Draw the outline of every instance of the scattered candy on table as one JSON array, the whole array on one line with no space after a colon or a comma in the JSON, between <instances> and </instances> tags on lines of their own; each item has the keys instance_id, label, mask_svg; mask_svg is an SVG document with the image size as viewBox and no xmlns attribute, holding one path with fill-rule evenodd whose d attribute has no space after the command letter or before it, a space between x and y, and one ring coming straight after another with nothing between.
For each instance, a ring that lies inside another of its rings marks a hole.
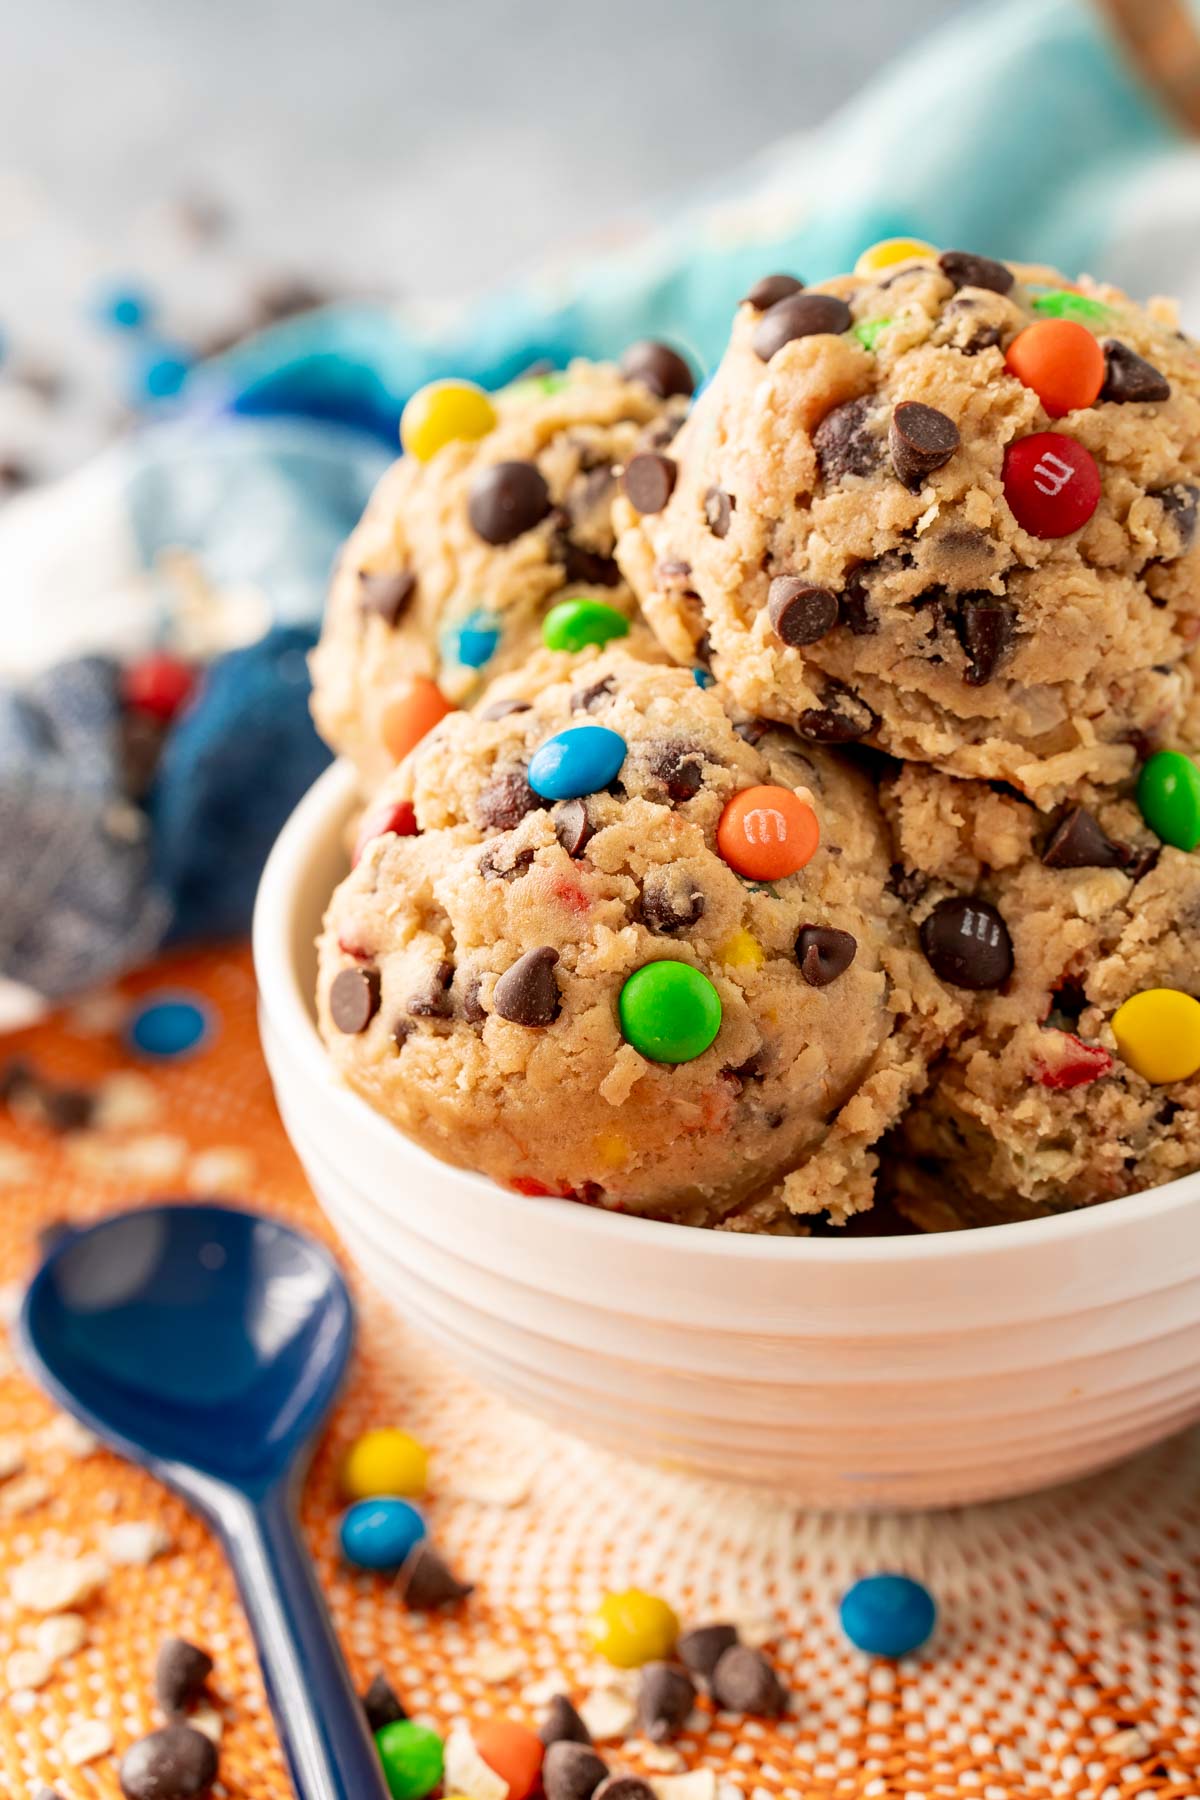
<instances>
[{"instance_id":1,"label":"scattered candy on table","mask_svg":"<svg viewBox=\"0 0 1200 1800\"><path fill-rule=\"evenodd\" d=\"M349 1500L359 1500L384 1496L419 1496L427 1490L429 1457L426 1448L409 1433L397 1428L378 1428L362 1434L350 1448L342 1465L341 1479L343 1492Z\"/></svg>"},{"instance_id":2,"label":"scattered candy on table","mask_svg":"<svg viewBox=\"0 0 1200 1800\"><path fill-rule=\"evenodd\" d=\"M389 753L398 763L437 724L455 708L429 677L413 677L394 688L383 709L381 724L382 738Z\"/></svg>"},{"instance_id":3,"label":"scattered candy on table","mask_svg":"<svg viewBox=\"0 0 1200 1800\"><path fill-rule=\"evenodd\" d=\"M557 734L541 745L531 758L528 771L529 784L535 793L552 800L576 798L604 789L616 778L625 759L627 748L625 741L619 734L605 727L591 725L571 728Z\"/></svg>"},{"instance_id":4,"label":"scattered candy on table","mask_svg":"<svg viewBox=\"0 0 1200 1800\"><path fill-rule=\"evenodd\" d=\"M607 1594L588 1623L587 1634L593 1649L617 1668L632 1669L653 1661L665 1660L671 1655L679 1635L679 1620L666 1600L638 1588Z\"/></svg>"},{"instance_id":5,"label":"scattered candy on table","mask_svg":"<svg viewBox=\"0 0 1200 1800\"><path fill-rule=\"evenodd\" d=\"M391 1800L424 1800L441 1782L444 1770L444 1749L441 1737L430 1728L405 1719L386 1725L374 1734Z\"/></svg>"},{"instance_id":6,"label":"scattered candy on table","mask_svg":"<svg viewBox=\"0 0 1200 1800\"><path fill-rule=\"evenodd\" d=\"M526 1800L538 1787L545 1747L537 1734L515 1721L505 1718L495 1718L475 1727L473 1734L476 1749L484 1761L508 1786L507 1800Z\"/></svg>"},{"instance_id":7,"label":"scattered candy on table","mask_svg":"<svg viewBox=\"0 0 1200 1800\"><path fill-rule=\"evenodd\" d=\"M1085 446L1057 432L1038 432L1017 440L1006 449L1003 466L1003 482L1006 501L1021 527L1037 537L1047 539L1066 536L1084 527L1095 511L1101 495L1100 474L1094 458Z\"/></svg>"},{"instance_id":8,"label":"scattered candy on table","mask_svg":"<svg viewBox=\"0 0 1200 1800\"><path fill-rule=\"evenodd\" d=\"M1008 346L1005 357L1007 367L1022 383L1036 392L1049 416L1060 417L1076 409L1092 406L1100 393L1106 374L1105 354L1099 342L1086 327L1068 318L1043 318L1022 329Z\"/></svg>"},{"instance_id":9,"label":"scattered candy on table","mask_svg":"<svg viewBox=\"0 0 1200 1800\"><path fill-rule=\"evenodd\" d=\"M841 1600L839 1614L842 1628L853 1645L867 1654L895 1659L909 1655L921 1647L933 1633L937 1618L935 1602L927 1589L916 1579L897 1573L880 1573L863 1577L851 1586Z\"/></svg>"},{"instance_id":10,"label":"scattered candy on table","mask_svg":"<svg viewBox=\"0 0 1200 1800\"><path fill-rule=\"evenodd\" d=\"M351 1506L343 1517L339 1530L340 1547L347 1561L357 1567L374 1571L399 1569L414 1548L426 1536L426 1524L417 1509L401 1498L378 1497L362 1500Z\"/></svg>"},{"instance_id":11,"label":"scattered candy on table","mask_svg":"<svg viewBox=\"0 0 1200 1800\"><path fill-rule=\"evenodd\" d=\"M1143 766L1138 782L1137 799L1145 823L1167 844L1190 853L1200 844L1200 768L1192 757L1178 751L1161 751L1152 755Z\"/></svg>"},{"instance_id":12,"label":"scattered candy on table","mask_svg":"<svg viewBox=\"0 0 1200 1800\"><path fill-rule=\"evenodd\" d=\"M665 959L644 965L625 980L618 1000L622 1035L642 1055L655 1062L678 1063L694 1060L710 1047L719 1032L722 1016L721 999L709 978L690 964Z\"/></svg>"},{"instance_id":13,"label":"scattered candy on table","mask_svg":"<svg viewBox=\"0 0 1200 1800\"><path fill-rule=\"evenodd\" d=\"M151 994L131 1013L125 1024L125 1036L130 1048L142 1057L158 1061L183 1057L199 1049L211 1035L213 1021L206 1002L198 996L183 994Z\"/></svg>"},{"instance_id":14,"label":"scattered candy on table","mask_svg":"<svg viewBox=\"0 0 1200 1800\"><path fill-rule=\"evenodd\" d=\"M548 612L542 624L542 640L548 649L576 653L591 645L601 645L628 635L630 628L628 619L614 607L602 601L583 598L574 598L561 601Z\"/></svg>"},{"instance_id":15,"label":"scattered candy on table","mask_svg":"<svg viewBox=\"0 0 1200 1800\"><path fill-rule=\"evenodd\" d=\"M1120 1056L1138 1074L1157 1086L1187 1080L1200 1070L1200 1000L1177 989L1161 987L1142 991L1124 1002L1113 1016L1112 1027Z\"/></svg>"},{"instance_id":16,"label":"scattered candy on table","mask_svg":"<svg viewBox=\"0 0 1200 1800\"><path fill-rule=\"evenodd\" d=\"M487 394L475 384L465 380L444 380L430 383L415 392L404 407L400 424L400 437L403 450L422 462L428 462L448 443L458 440L478 440L492 431L497 423L496 411Z\"/></svg>"},{"instance_id":17,"label":"scattered candy on table","mask_svg":"<svg viewBox=\"0 0 1200 1800\"><path fill-rule=\"evenodd\" d=\"M797 873L810 861L820 844L820 826L813 808L790 789L771 785L760 785L741 790L730 799L723 810L717 829L717 847L724 860L736 873L754 881L769 882Z\"/></svg>"}]
</instances>

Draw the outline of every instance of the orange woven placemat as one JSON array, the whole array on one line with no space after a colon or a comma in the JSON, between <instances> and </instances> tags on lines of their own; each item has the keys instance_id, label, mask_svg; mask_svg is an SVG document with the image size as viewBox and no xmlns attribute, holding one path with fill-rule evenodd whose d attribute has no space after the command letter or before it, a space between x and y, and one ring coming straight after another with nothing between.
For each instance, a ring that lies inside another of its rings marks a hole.
<instances>
[{"instance_id":1,"label":"orange woven placemat","mask_svg":"<svg viewBox=\"0 0 1200 1800\"><path fill-rule=\"evenodd\" d=\"M833 1518L595 1453L490 1399L417 1344L378 1298L357 1287L362 1331L352 1381L308 1482L303 1519L356 1681L386 1670L410 1710L440 1726L502 1712L533 1720L553 1688L593 1700L604 1675L580 1642L580 1624L605 1588L635 1585L662 1592L691 1623L731 1614L754 1622L795 1697L792 1714L777 1726L703 1712L677 1744L679 1768L714 1772L713 1800L870 1796L1083 1797L1200 1797L1200 1436L1193 1433L1093 1481L1013 1504L902 1518ZM102 1451L83 1456L9 1358L0 1374L0 1464L24 1463L0 1483L0 1796L23 1800L48 1782L67 1800L116 1795L119 1751L157 1723L151 1669L162 1636L179 1632L211 1650L223 1733L221 1791L231 1796L272 1800L289 1792L245 1623L218 1549L204 1528L150 1479ZM101 1128L59 1137L21 1117L0 1127L0 1281L18 1285L34 1263L38 1230L57 1218L86 1219L150 1194L228 1191L323 1236L329 1235L281 1131L257 1043L250 958L239 949L170 959L88 1005L8 1040L47 1077L99 1091ZM479 1585L469 1605L448 1617L407 1614L385 1580L342 1570L334 1554L337 1461L359 1430L401 1423L432 1447L431 1529L456 1570ZM159 1523L165 1548L148 1563L116 1567L86 1610L87 1642L35 1690L13 1684L37 1625L8 1592L13 1571L34 1556L108 1552L114 1523ZM939 1632L924 1654L896 1667L870 1663L844 1644L835 1621L836 1596L849 1578L878 1567L903 1568L927 1580L942 1607ZM164 987L203 995L216 1021L211 1038L186 1062L139 1064L124 1049L119 1029L128 1004ZM636 1739L603 1745L611 1763L661 1776L669 1760ZM74 1729L98 1720L114 1746L80 1767L66 1760Z\"/></svg>"}]
</instances>

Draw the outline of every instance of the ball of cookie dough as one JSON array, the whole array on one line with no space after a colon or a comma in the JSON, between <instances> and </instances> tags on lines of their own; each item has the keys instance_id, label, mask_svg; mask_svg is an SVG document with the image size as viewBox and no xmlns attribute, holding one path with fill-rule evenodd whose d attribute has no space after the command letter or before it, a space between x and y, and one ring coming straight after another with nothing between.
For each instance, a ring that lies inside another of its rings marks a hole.
<instances>
[{"instance_id":1,"label":"ball of cookie dough","mask_svg":"<svg viewBox=\"0 0 1200 1800\"><path fill-rule=\"evenodd\" d=\"M631 364L628 378L613 366L576 361L564 372L521 380L488 399L473 389L486 412L461 426L473 435L417 442L429 455L406 454L385 474L338 561L321 639L312 657L314 717L325 740L358 763L368 781L379 780L410 747L413 686L427 713L431 691L453 706L472 702L487 681L522 662L541 642L541 624L553 604L574 597L602 604L605 630L617 632L636 610L615 562L611 507L618 469L659 432L669 438L687 402L678 391L664 399L644 366ZM476 436L492 415L493 427Z\"/></svg>"},{"instance_id":2,"label":"ball of cookie dough","mask_svg":"<svg viewBox=\"0 0 1200 1800\"><path fill-rule=\"evenodd\" d=\"M900 1209L928 1228L991 1223L1065 1210L1148 1188L1200 1169L1200 971L1195 948L1200 922L1200 856L1160 843L1131 798L1113 796L1045 816L1013 794L910 765L883 795L898 845L897 887L907 900L934 973L963 1006L963 1024L898 1133L898 1154L885 1162ZM1171 1051L1169 1078L1142 1057L1147 1040L1155 1052ZM1130 1008L1134 1030L1122 1030L1122 1008L1138 995L1175 994Z\"/></svg>"},{"instance_id":3,"label":"ball of cookie dough","mask_svg":"<svg viewBox=\"0 0 1200 1800\"><path fill-rule=\"evenodd\" d=\"M666 454L658 482L628 480L616 508L619 560L650 621L675 659L704 658L738 703L826 744L860 740L964 776L1006 780L1043 807L1128 776L1145 745L1164 741L1193 688L1185 657L1200 635L1200 353L1164 305L1143 310L1115 288L955 252L931 254L772 299L778 288L763 284L739 307L725 359Z\"/></svg>"},{"instance_id":4,"label":"ball of cookie dough","mask_svg":"<svg viewBox=\"0 0 1200 1800\"><path fill-rule=\"evenodd\" d=\"M759 721L735 726L715 690L701 690L691 673L612 650L579 658L567 680L523 672L498 681L476 710L449 715L386 783L377 808L384 834L368 842L331 902L320 944L319 1011L322 1033L339 1072L377 1109L434 1154L519 1190L692 1223L769 1229L790 1215L826 1211L838 1221L870 1204L874 1161L868 1150L918 1085L953 1012L925 965L904 908L888 887L890 852L871 782L835 758ZM734 867L769 842L777 876L765 882Z\"/></svg>"}]
</instances>

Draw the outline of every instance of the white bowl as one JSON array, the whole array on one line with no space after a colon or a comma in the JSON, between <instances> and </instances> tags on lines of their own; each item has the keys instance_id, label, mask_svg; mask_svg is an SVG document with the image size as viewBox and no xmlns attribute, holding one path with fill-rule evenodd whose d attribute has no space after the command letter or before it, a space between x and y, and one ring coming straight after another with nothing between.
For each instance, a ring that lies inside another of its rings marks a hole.
<instances>
[{"instance_id":1,"label":"white bowl","mask_svg":"<svg viewBox=\"0 0 1200 1800\"><path fill-rule=\"evenodd\" d=\"M1064 1217L939 1236L810 1240L718 1234L619 1216L562 1201L521 1197L423 1153L337 1080L314 1025L315 936L331 889L345 871L344 826L355 799L353 772L336 765L310 790L281 835L263 876L253 927L262 1037L283 1120L321 1203L362 1269L400 1312L487 1387L573 1431L624 1453L784 1491L802 1503L842 1508L947 1504L1009 1495L1083 1473L1129 1454L1200 1418L1200 1175Z\"/></svg>"}]
</instances>

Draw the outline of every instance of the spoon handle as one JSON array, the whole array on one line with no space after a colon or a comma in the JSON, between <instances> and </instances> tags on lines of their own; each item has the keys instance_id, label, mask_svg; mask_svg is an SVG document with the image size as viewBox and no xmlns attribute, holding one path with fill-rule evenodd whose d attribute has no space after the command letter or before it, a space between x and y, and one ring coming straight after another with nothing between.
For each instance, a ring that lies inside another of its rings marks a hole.
<instances>
[{"instance_id":1,"label":"spoon handle","mask_svg":"<svg viewBox=\"0 0 1200 1800\"><path fill-rule=\"evenodd\" d=\"M310 1558L298 1535L293 1484L284 1482L258 1500L230 1495L217 1520L257 1645L267 1691L298 1800L389 1800L382 1766L338 1644Z\"/></svg>"}]
</instances>

